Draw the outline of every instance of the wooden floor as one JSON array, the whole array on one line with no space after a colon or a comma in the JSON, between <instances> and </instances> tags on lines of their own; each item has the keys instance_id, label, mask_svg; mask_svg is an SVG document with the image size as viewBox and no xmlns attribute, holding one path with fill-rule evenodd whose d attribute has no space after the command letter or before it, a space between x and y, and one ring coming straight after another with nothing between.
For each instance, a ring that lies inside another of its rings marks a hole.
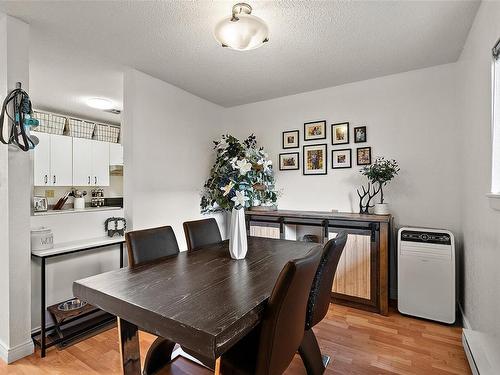
<instances>
[{"instance_id":1,"label":"wooden floor","mask_svg":"<svg viewBox=\"0 0 500 375\"><path fill-rule=\"evenodd\" d=\"M323 352L331 356L333 360L327 369L326 374L354 374L358 375L381 374L471 374L461 343L461 329L402 316L393 310L388 318L340 306L332 306L327 317L315 329ZM38 354L23 359L9 366L0 361L0 375L9 374L41 375L46 374L68 375L77 374L120 374L119 352L116 327L61 351L54 348L49 351L46 358L40 359ZM212 372L181 358L168 367L161 375L208 375ZM305 370L299 357L296 357L285 374L305 374ZM146 334L141 334L141 356L145 354L154 337Z\"/></svg>"}]
</instances>

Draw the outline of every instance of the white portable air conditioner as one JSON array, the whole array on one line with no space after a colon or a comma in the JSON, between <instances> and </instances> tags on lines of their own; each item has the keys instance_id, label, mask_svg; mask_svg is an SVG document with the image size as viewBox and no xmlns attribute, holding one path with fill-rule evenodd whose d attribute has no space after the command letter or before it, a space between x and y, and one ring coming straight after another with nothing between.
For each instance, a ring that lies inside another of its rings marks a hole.
<instances>
[{"instance_id":1,"label":"white portable air conditioner","mask_svg":"<svg viewBox=\"0 0 500 375\"><path fill-rule=\"evenodd\" d=\"M446 230L403 227L398 231L398 309L401 313L414 316L451 324L455 322L455 287L455 243L453 234Z\"/></svg>"}]
</instances>

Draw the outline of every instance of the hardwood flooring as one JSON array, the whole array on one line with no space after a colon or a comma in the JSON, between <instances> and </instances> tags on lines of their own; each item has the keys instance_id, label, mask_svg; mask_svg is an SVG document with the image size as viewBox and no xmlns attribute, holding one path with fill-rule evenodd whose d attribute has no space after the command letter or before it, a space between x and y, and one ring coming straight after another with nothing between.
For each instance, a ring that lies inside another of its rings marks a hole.
<instances>
[{"instance_id":1,"label":"hardwood flooring","mask_svg":"<svg viewBox=\"0 0 500 375\"><path fill-rule=\"evenodd\" d=\"M332 361L326 371L327 375L351 374L356 375L414 374L429 375L471 374L461 343L461 328L447 326L403 316L392 309L388 317L340 306L332 306L327 316L315 329L322 351L332 357ZM51 347L46 358L40 359L38 354L22 359L9 366L0 361L0 375L38 375L121 374L117 332L115 328L61 350ZM165 375L209 375L211 372L180 357L160 374ZM286 373L292 375L306 374L300 359L297 355ZM141 353L143 357L155 337L147 334L140 333Z\"/></svg>"}]
</instances>

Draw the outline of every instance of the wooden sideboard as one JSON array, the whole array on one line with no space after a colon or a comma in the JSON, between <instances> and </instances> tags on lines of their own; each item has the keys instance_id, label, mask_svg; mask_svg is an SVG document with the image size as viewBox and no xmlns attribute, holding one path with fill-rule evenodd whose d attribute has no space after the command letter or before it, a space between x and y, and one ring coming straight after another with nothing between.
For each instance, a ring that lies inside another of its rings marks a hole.
<instances>
[{"instance_id":1,"label":"wooden sideboard","mask_svg":"<svg viewBox=\"0 0 500 375\"><path fill-rule=\"evenodd\" d=\"M369 215L333 212L303 211L280 210L276 211L257 211L247 210L246 215L247 227L249 236L255 236L297 240L301 240L298 229L303 227L302 234L310 230L316 235L320 242L324 243L335 236L340 231L346 231L348 235L348 240L338 266L332 289L332 301L338 303L386 315L388 314L388 283L389 273L388 269L389 255L390 228L392 220L391 215Z\"/></svg>"}]
</instances>

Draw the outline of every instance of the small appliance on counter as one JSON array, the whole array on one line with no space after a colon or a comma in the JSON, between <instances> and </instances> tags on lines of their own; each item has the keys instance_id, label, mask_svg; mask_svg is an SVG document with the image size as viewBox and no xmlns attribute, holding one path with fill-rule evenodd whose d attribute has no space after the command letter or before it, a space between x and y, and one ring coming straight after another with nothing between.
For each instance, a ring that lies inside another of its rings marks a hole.
<instances>
[{"instance_id":1,"label":"small appliance on counter","mask_svg":"<svg viewBox=\"0 0 500 375\"><path fill-rule=\"evenodd\" d=\"M51 249L54 247L53 240L53 234L51 229L47 227L39 227L31 229L31 251L34 252Z\"/></svg>"},{"instance_id":2,"label":"small appliance on counter","mask_svg":"<svg viewBox=\"0 0 500 375\"><path fill-rule=\"evenodd\" d=\"M455 322L456 303L455 270L455 243L453 234L449 231L437 229L402 227L398 233L398 309L401 313L423 318L451 324Z\"/></svg>"}]
</instances>

